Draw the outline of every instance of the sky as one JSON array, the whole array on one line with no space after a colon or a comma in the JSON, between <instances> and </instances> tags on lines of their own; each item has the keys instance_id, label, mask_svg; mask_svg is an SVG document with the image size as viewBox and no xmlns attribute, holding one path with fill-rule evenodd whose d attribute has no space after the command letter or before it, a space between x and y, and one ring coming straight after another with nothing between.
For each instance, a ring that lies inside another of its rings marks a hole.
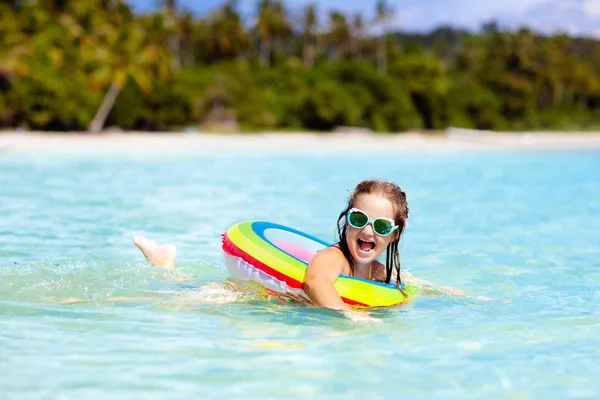
<instances>
[{"instance_id":1,"label":"sky","mask_svg":"<svg viewBox=\"0 0 600 400\"><path fill-rule=\"evenodd\" d=\"M537 31L545 33L565 32L575 35L582 35L600 37L600 0L388 0L388 4L395 10L392 26L406 31L427 32L441 25L447 25L477 31L485 21L497 20L502 27L513 28L525 25ZM367 19L373 17L376 0L313 0L323 17L327 11L334 9L353 14L360 11ZM222 0L178 0L179 4L199 14L206 14L225 2ZM251 16L255 11L258 0L238 0L240 12L245 16ZM138 11L147 11L157 4L157 0L127 0ZM310 0L283 0L290 12L298 14Z\"/></svg>"}]
</instances>

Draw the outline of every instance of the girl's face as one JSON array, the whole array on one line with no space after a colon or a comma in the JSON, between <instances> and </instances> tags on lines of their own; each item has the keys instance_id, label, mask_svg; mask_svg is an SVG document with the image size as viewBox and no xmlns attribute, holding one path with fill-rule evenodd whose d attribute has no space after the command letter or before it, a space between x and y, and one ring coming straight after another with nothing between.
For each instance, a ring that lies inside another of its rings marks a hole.
<instances>
[{"instance_id":1,"label":"girl's face","mask_svg":"<svg viewBox=\"0 0 600 400\"><path fill-rule=\"evenodd\" d=\"M375 259L381 255L388 245L390 243L397 238L398 232L396 231L387 236L382 236L378 235L374 232L372 223L368 223L365 227L359 229L355 228L346 222L346 240L351 254L353 258L358 265L367 266L371 264ZM359 194L355 199L353 206L365 212L371 220L378 218L383 218L394 219L394 211L392 203L386 198L379 195L367 194Z\"/></svg>"}]
</instances>

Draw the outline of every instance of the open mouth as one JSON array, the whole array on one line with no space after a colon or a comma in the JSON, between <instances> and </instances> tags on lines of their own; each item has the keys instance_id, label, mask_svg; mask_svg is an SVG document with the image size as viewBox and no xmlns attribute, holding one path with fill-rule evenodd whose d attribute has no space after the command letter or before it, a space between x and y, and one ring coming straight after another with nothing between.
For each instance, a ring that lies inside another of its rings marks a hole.
<instances>
[{"instance_id":1,"label":"open mouth","mask_svg":"<svg viewBox=\"0 0 600 400\"><path fill-rule=\"evenodd\" d=\"M359 249L364 252L368 252L372 251L375 247L375 241L365 240L359 238L357 241Z\"/></svg>"}]
</instances>

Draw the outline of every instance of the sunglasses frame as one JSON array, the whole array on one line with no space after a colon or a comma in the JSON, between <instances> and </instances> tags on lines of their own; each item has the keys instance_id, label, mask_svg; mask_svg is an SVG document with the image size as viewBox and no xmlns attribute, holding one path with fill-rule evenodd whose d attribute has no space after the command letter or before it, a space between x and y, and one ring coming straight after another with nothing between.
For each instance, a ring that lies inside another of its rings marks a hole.
<instances>
[{"instance_id":1,"label":"sunglasses frame","mask_svg":"<svg viewBox=\"0 0 600 400\"><path fill-rule=\"evenodd\" d=\"M357 208L351 208L346 215L346 220L349 225L357 229L361 229L365 227L370 223L375 234L382 237L386 237L393 233L398 227L393 220L389 218L379 217L374 219L370 219L369 215L364 211ZM361 227L353 225L350 221L350 214L354 212L358 212L363 214L367 217L367 222ZM390 231L386 234L381 234L376 231L374 223L378 220L383 220L391 223L392 226Z\"/></svg>"}]
</instances>

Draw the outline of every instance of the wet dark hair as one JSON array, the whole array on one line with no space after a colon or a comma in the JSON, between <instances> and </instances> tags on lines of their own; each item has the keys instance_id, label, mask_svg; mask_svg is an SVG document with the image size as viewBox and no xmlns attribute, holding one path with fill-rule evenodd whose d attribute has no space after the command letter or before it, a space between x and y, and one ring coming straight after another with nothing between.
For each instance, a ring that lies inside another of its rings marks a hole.
<instances>
[{"instance_id":1,"label":"wet dark hair","mask_svg":"<svg viewBox=\"0 0 600 400\"><path fill-rule=\"evenodd\" d=\"M353 275L354 273L355 262L349 250L346 238L346 216L349 210L354 207L357 196L364 194L379 195L389 200L393 206L394 214L394 223L400 227L392 234L397 236L387 247L386 252L386 283L390 283L394 267L397 273L396 285L406 298L407 296L403 289L400 274L400 267L401 265L398 247L400 238L406 225L409 211L405 192L403 192L399 186L392 182L377 180L366 180L359 183L350 195L347 207L340 214L337 222L338 244L342 252L349 263Z\"/></svg>"}]
</instances>

